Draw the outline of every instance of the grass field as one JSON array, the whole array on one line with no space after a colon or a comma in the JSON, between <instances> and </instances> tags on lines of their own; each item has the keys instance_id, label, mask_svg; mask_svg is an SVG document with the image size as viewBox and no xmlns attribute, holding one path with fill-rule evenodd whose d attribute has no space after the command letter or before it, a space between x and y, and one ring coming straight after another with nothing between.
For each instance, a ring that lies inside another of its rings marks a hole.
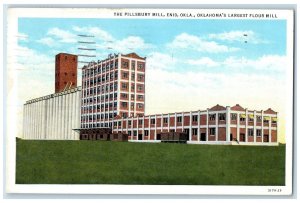
<instances>
[{"instance_id":1,"label":"grass field","mask_svg":"<svg viewBox=\"0 0 300 203\"><path fill-rule=\"evenodd\" d=\"M197 145L158 143L157 144L143 143L112 142L106 141L30 141L17 139L17 146L16 169L16 183L19 184L155 184L198 185L285 185L285 145L274 147L252 146L229 146Z\"/></svg>"}]
</instances>

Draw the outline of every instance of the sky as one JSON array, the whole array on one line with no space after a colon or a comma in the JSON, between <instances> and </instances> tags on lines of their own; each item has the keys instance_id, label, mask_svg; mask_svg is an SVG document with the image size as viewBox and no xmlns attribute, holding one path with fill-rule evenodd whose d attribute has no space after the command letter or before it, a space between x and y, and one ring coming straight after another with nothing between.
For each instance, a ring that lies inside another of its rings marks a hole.
<instances>
[{"instance_id":1,"label":"sky","mask_svg":"<svg viewBox=\"0 0 300 203\"><path fill-rule=\"evenodd\" d=\"M18 46L14 54L18 57L15 66L18 71L18 105L21 115L23 105L27 100L54 93L54 63L55 55L61 52L76 54L86 54L97 55L94 59L79 56L80 61L105 59L111 53L126 53L134 52L143 57L147 57L146 74L146 99L145 104L146 114L167 113L196 110L204 110L218 104L225 106L231 106L238 104L250 110L264 110L271 108L279 113L280 141L284 142L284 138L286 107L286 100L287 76L286 20L279 20L195 19L121 19L55 18L18 18ZM84 46L77 41L90 40L95 42L95 44ZM95 48L96 51L83 52L77 48ZM93 38L84 38L77 35L93 35ZM81 73L77 82L81 86ZM80 73L83 64L79 64L78 69Z\"/></svg>"}]
</instances>

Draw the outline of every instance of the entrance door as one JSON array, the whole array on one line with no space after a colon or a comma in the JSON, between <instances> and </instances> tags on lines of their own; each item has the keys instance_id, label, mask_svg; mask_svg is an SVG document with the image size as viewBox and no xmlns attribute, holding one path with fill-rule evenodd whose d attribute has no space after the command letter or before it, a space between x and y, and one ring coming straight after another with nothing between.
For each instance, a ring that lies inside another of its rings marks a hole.
<instances>
[{"instance_id":1,"label":"entrance door","mask_svg":"<svg viewBox=\"0 0 300 203\"><path fill-rule=\"evenodd\" d=\"M233 135L231 133L230 135L230 141L234 140L233 139Z\"/></svg>"},{"instance_id":2,"label":"entrance door","mask_svg":"<svg viewBox=\"0 0 300 203\"><path fill-rule=\"evenodd\" d=\"M245 134L240 134L240 140L241 142L245 142Z\"/></svg>"},{"instance_id":3,"label":"entrance door","mask_svg":"<svg viewBox=\"0 0 300 203\"><path fill-rule=\"evenodd\" d=\"M138 140L142 140L142 134L138 134Z\"/></svg>"},{"instance_id":4,"label":"entrance door","mask_svg":"<svg viewBox=\"0 0 300 203\"><path fill-rule=\"evenodd\" d=\"M189 129L184 129L184 134L185 132L187 136L187 140L189 140L189 135L190 137L189 133Z\"/></svg>"},{"instance_id":5,"label":"entrance door","mask_svg":"<svg viewBox=\"0 0 300 203\"><path fill-rule=\"evenodd\" d=\"M264 134L263 141L265 142L269 142L269 135L268 134Z\"/></svg>"},{"instance_id":6,"label":"entrance door","mask_svg":"<svg viewBox=\"0 0 300 203\"><path fill-rule=\"evenodd\" d=\"M200 141L206 141L206 133L201 133L200 137Z\"/></svg>"},{"instance_id":7,"label":"entrance door","mask_svg":"<svg viewBox=\"0 0 300 203\"><path fill-rule=\"evenodd\" d=\"M157 134L156 140L161 140L161 134Z\"/></svg>"}]
</instances>

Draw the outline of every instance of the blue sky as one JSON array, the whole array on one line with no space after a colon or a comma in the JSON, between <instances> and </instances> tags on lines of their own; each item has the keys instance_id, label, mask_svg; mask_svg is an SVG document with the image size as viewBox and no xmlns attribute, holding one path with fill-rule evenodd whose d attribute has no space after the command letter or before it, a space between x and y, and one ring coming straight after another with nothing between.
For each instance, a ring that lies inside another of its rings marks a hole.
<instances>
[{"instance_id":1,"label":"blue sky","mask_svg":"<svg viewBox=\"0 0 300 203\"><path fill-rule=\"evenodd\" d=\"M270 107L284 116L286 110L284 97L286 90L286 66L287 62L286 49L286 20L235 20L171 19L158 20L146 19L98 19L78 18L74 19L66 18L20 18L18 22L18 49L16 53L18 59L19 75L19 80L24 81L19 87L20 106L27 100L54 92L54 56L60 52L79 54L78 47L83 47L76 42L84 39L76 35L81 34L94 35L96 44L89 48L97 48L97 52L88 52L98 56L94 60L103 59L110 53L124 53L135 52L140 55L147 57L146 84L146 114L205 109L218 104L231 106L238 103L246 108L260 110L264 110ZM33 91L21 91L27 88ZM89 60L81 57L80 60Z\"/></svg>"}]
</instances>

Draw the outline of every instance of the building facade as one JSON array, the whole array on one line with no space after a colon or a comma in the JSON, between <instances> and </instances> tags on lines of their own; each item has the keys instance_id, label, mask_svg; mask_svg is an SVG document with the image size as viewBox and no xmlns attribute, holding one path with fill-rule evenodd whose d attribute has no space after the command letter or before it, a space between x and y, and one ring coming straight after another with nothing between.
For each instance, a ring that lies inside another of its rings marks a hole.
<instances>
[{"instance_id":1,"label":"building facade","mask_svg":"<svg viewBox=\"0 0 300 203\"><path fill-rule=\"evenodd\" d=\"M145 78L146 58L143 58L134 53L131 53L126 55L118 54L110 55L107 59L91 63L83 67L82 72L82 89L81 122L81 128L91 128L112 127L113 119L117 116L125 118L132 116L143 116L145 111Z\"/></svg>"},{"instance_id":2,"label":"building facade","mask_svg":"<svg viewBox=\"0 0 300 203\"><path fill-rule=\"evenodd\" d=\"M138 140L144 141L161 140L161 134L168 132L183 132L187 134L189 143L212 143L216 144L221 143L252 144L278 144L277 112L270 109L263 111L249 110L244 108L237 104L233 107L217 105L209 109L203 111L179 112L175 113L151 115L139 117L121 118L115 119L113 125L113 133L120 133L129 134L128 139L133 141Z\"/></svg>"},{"instance_id":3,"label":"building facade","mask_svg":"<svg viewBox=\"0 0 300 203\"><path fill-rule=\"evenodd\" d=\"M39 140L37 139L48 140L79 140L79 133L73 130L80 128L80 117L81 95L81 87L77 87L72 89L38 98L27 101L24 105L23 112L23 139L32 139Z\"/></svg>"},{"instance_id":4,"label":"building facade","mask_svg":"<svg viewBox=\"0 0 300 203\"><path fill-rule=\"evenodd\" d=\"M77 55L70 54L64 53L60 53L56 55L55 60L55 93L58 93L64 91L68 89L76 88L77 86L77 62L78 58Z\"/></svg>"}]
</instances>

